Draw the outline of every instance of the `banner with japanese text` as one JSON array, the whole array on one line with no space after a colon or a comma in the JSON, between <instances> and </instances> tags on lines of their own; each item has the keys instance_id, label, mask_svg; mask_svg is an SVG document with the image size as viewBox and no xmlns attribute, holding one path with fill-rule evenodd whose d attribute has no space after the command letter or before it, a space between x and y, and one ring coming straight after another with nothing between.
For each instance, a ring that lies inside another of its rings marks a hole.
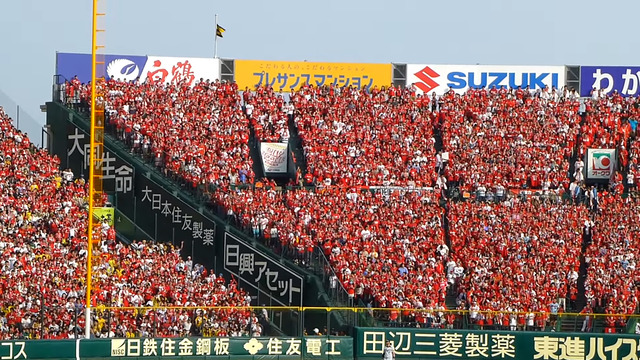
<instances>
[{"instance_id":1,"label":"banner with japanese text","mask_svg":"<svg viewBox=\"0 0 640 360\"><path fill-rule=\"evenodd\" d=\"M272 143L262 142L260 145L260 150L264 171L266 173L287 173L288 153L288 143Z\"/></svg>"},{"instance_id":2,"label":"banner with japanese text","mask_svg":"<svg viewBox=\"0 0 640 360\"><path fill-rule=\"evenodd\" d=\"M310 336L301 338L297 337L268 337L252 338L246 337L230 338L226 337L206 338L148 338L72 340L41 340L1 341L0 346L0 359L56 359L60 360L93 359L173 359L177 358L210 359L257 359L272 360L319 359L345 360L353 358L353 337L340 337Z\"/></svg>"},{"instance_id":3,"label":"banner with japanese text","mask_svg":"<svg viewBox=\"0 0 640 360\"><path fill-rule=\"evenodd\" d=\"M340 87L354 87L358 88L387 87L392 84L392 68L390 64L344 63L337 63L293 61L243 60L235 60L235 80L240 90L248 89L253 90L257 86L271 86L275 91L289 92L293 89L296 90L306 84L315 86L334 85Z\"/></svg>"},{"instance_id":4,"label":"banner with japanese text","mask_svg":"<svg viewBox=\"0 0 640 360\"><path fill-rule=\"evenodd\" d=\"M616 91L623 96L635 96L640 94L640 66L580 66L580 95L584 97L590 97L592 89L601 90L606 94Z\"/></svg>"},{"instance_id":5,"label":"banner with japanese text","mask_svg":"<svg viewBox=\"0 0 640 360\"><path fill-rule=\"evenodd\" d=\"M207 58L173 57L161 57L148 55L146 63L141 73L143 77L140 81L163 83L177 84L182 82L190 86L201 80L208 80L212 81L220 79L220 64L219 59Z\"/></svg>"},{"instance_id":6,"label":"banner with japanese text","mask_svg":"<svg viewBox=\"0 0 640 360\"><path fill-rule=\"evenodd\" d=\"M585 180L610 180L615 173L617 162L615 149L588 149L585 155L585 169L586 173Z\"/></svg>"},{"instance_id":7,"label":"banner with japanese text","mask_svg":"<svg viewBox=\"0 0 640 360\"><path fill-rule=\"evenodd\" d=\"M211 58L174 57L123 55L113 55L109 54L104 56L104 65L100 72L107 77L127 82L136 81L144 82L149 81L174 84L183 83L193 85L201 79L213 81L220 79L220 60ZM91 81L91 55L75 53L56 53L56 75L60 75L58 81L72 80L76 75L80 82L85 83Z\"/></svg>"},{"instance_id":8,"label":"banner with japanese text","mask_svg":"<svg viewBox=\"0 0 640 360\"><path fill-rule=\"evenodd\" d=\"M433 329L391 328L356 328L354 341L356 345L355 359L380 359L387 341L391 342L396 354L396 359L473 359L482 360L486 359L497 360L515 359L520 360L612 360L637 359L639 354L640 336L625 334L590 334L506 331L437 330Z\"/></svg>"},{"instance_id":9,"label":"banner with japanese text","mask_svg":"<svg viewBox=\"0 0 640 360\"><path fill-rule=\"evenodd\" d=\"M275 303L282 306L302 306L304 281L302 277L284 265L251 246L230 233L224 233L224 269L238 279L241 287L250 292L260 292L270 296Z\"/></svg>"},{"instance_id":10,"label":"banner with japanese text","mask_svg":"<svg viewBox=\"0 0 640 360\"><path fill-rule=\"evenodd\" d=\"M98 157L103 159L101 168L104 192L113 198L113 205L131 220L141 230L149 236L129 240L152 240L169 243L181 248L184 256L192 256L193 260L211 269L214 264L214 253L216 233L216 223L209 216L205 216L200 208L193 205L162 178L147 171L138 172L142 167L142 161L117 143L107 134L102 152ZM60 104L50 103L47 113L47 123L51 129L50 152L59 158L61 168L71 170L75 176L88 179L89 171L88 167L90 148L88 130L89 126L88 121L73 113ZM116 231L120 231L121 219L116 216L113 220Z\"/></svg>"},{"instance_id":11,"label":"banner with japanese text","mask_svg":"<svg viewBox=\"0 0 640 360\"><path fill-rule=\"evenodd\" d=\"M85 178L88 182L90 158L90 137L88 132L82 127L68 121L64 127L66 144L65 152L61 154L54 152L61 159L61 167L65 169L70 169L76 177L80 176ZM98 154L97 158L102 158L102 179L105 192L115 192L121 194L129 194L133 193L135 169L129 160L117 155L107 147L104 147L101 154ZM64 134L62 131L57 131L56 134ZM57 126L53 125L52 128L59 130Z\"/></svg>"}]
</instances>

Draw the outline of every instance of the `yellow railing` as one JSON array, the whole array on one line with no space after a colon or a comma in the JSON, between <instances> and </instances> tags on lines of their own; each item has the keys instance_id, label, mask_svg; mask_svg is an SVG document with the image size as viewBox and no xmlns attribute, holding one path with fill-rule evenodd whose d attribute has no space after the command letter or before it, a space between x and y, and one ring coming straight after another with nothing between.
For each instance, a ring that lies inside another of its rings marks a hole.
<instances>
[{"instance_id":1,"label":"yellow railing","mask_svg":"<svg viewBox=\"0 0 640 360\"><path fill-rule=\"evenodd\" d=\"M628 314L620 313L616 314L598 313L570 312L562 312L556 313L537 311L508 311L486 310L473 311L469 310L447 309L402 308L384 308L362 307L306 307L284 306L169 306L165 305L147 306L130 306L126 307L122 306L111 306L99 305L94 309L119 311L128 310L148 311L159 310L206 310L210 311L221 310L245 310L256 311L264 309L268 310L305 312L314 311L334 312L338 311L342 312L365 313L389 313L396 312L400 314L408 314L412 315L421 314L433 314L440 313L447 314L452 313L456 315L468 315L472 313L481 314L486 316L497 315L522 315L533 314L536 316L544 316L555 315L565 317L587 316L600 317L613 317L640 318L640 313Z\"/></svg>"}]
</instances>

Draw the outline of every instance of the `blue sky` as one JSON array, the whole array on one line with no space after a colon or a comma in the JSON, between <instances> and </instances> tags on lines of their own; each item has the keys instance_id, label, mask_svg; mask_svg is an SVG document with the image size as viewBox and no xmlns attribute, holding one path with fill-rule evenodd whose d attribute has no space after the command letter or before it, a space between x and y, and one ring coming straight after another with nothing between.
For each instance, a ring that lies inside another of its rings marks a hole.
<instances>
[{"instance_id":1,"label":"blue sky","mask_svg":"<svg viewBox=\"0 0 640 360\"><path fill-rule=\"evenodd\" d=\"M531 1L503 0L486 1L478 0L419 1L415 0L282 1L148 0L104 0L106 5L106 52L123 54L206 57L213 55L214 14L219 13L219 23L227 29L225 37L218 42L218 55L223 58L352 62L468 64L561 65L639 65L640 39L637 35L637 16L640 12L640 1L546 0ZM38 106L51 99L51 86L55 68L55 52L91 52L91 0L2 0L0 4L0 88L12 101L0 94L0 104L15 114L15 102L23 109L20 126L37 144L45 119Z\"/></svg>"}]
</instances>

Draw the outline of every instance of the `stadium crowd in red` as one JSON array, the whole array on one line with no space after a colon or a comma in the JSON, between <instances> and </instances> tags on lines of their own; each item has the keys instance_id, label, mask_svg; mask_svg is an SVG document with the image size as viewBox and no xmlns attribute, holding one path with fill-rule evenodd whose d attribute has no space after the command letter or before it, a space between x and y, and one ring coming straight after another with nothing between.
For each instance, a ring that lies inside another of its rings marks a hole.
<instances>
[{"instance_id":1,"label":"stadium crowd in red","mask_svg":"<svg viewBox=\"0 0 640 360\"><path fill-rule=\"evenodd\" d=\"M243 104L245 113L251 124L256 134L257 139L263 142L287 142L290 136L288 125L288 116L292 110L289 105L285 103L282 95L276 95L272 89L260 88L257 92L243 91Z\"/></svg>"},{"instance_id":2,"label":"stadium crowd in red","mask_svg":"<svg viewBox=\"0 0 640 360\"><path fill-rule=\"evenodd\" d=\"M354 300L368 300L381 307L391 307L399 304L419 307L443 305L446 292L446 278L443 264L446 254L437 251L445 246L442 225L442 210L437 203L438 193L426 190L413 192L397 191L387 195L368 191L344 190L337 187L329 187L319 191L303 189L281 193L272 189L251 191L231 192L226 195L224 204L242 224L253 229L256 236L265 236L268 242L280 248L289 249L289 254L294 258L302 259L311 254L316 246L321 247L333 266L337 276Z\"/></svg>"},{"instance_id":3,"label":"stadium crowd in red","mask_svg":"<svg viewBox=\"0 0 640 360\"><path fill-rule=\"evenodd\" d=\"M59 171L59 160L30 143L27 136L12 126L11 120L0 107L0 251L2 255L0 281L0 338L70 338L83 333L87 244L86 228L87 218L87 192L84 180L76 180L68 170ZM182 259L178 248L141 242L128 246L115 242L114 230L102 223L100 243L95 247L93 260L94 278L92 299L94 306L164 306L194 306L194 311L108 311L104 309L95 314L93 336L175 336L188 334L227 335L260 334L262 330L256 316L242 309L210 311L205 306L242 306L250 304L247 295L233 283L227 284L223 278L210 274L201 266Z\"/></svg>"},{"instance_id":4,"label":"stadium crowd in red","mask_svg":"<svg viewBox=\"0 0 640 360\"><path fill-rule=\"evenodd\" d=\"M420 187L436 185L437 177L433 131L434 115L413 99L409 90L402 90L394 87L369 90L349 88L303 86L299 91L291 93L291 102L295 109L295 122L302 141L308 166L307 172L319 182L341 186L371 186L375 185Z\"/></svg>"},{"instance_id":5,"label":"stadium crowd in red","mask_svg":"<svg viewBox=\"0 0 640 360\"><path fill-rule=\"evenodd\" d=\"M573 153L580 122L578 100L569 94L565 96L545 90L538 94L523 90L493 89L470 90L461 96L451 92L444 95L439 99L440 106L438 115L443 121L443 143L451 157L451 180L458 181L464 189L474 190L480 186L490 189L498 185L509 188L555 189L565 184L568 178L569 160Z\"/></svg>"},{"instance_id":6,"label":"stadium crowd in red","mask_svg":"<svg viewBox=\"0 0 640 360\"><path fill-rule=\"evenodd\" d=\"M597 307L605 309L609 313L632 313L637 311L640 297L640 270L636 260L640 258L640 228L638 224L640 220L640 201L636 198L631 198L626 201L621 201L610 195L602 196L603 205L600 212L594 221L595 225L593 229L593 243L586 252L586 259L589 273L585 284L587 299Z\"/></svg>"},{"instance_id":7,"label":"stadium crowd in red","mask_svg":"<svg viewBox=\"0 0 640 360\"><path fill-rule=\"evenodd\" d=\"M559 299L574 299L577 294L577 285L582 239L582 223L588 216L587 207L544 203L532 201L522 202L515 198L510 201L495 204L467 202L452 203L449 214L452 261L466 270L458 280L459 299L482 310L497 311L530 311L537 312L548 311L548 305Z\"/></svg>"},{"instance_id":8,"label":"stadium crowd in red","mask_svg":"<svg viewBox=\"0 0 640 360\"><path fill-rule=\"evenodd\" d=\"M508 205L458 204L451 202L451 252L443 246L443 228L432 221L442 215L437 191L424 202L425 191L418 193L395 189L374 195L360 188L370 186L445 187L447 179L469 190L499 186L509 188L558 189L559 195L568 190L572 178L570 158L600 144L618 147L622 169L636 175L640 147L634 139L634 128L625 118L638 115L636 100L620 100L615 96L586 102L583 110L575 92L546 90L535 93L519 89L469 90L465 95L448 94L439 98L416 95L411 89L346 89L306 86L292 93L289 104L269 88L258 88L253 94L239 94L234 85L220 82L198 84L192 89L182 86L124 84L113 80L107 82L109 110L122 138L135 149L137 140L148 147L172 172L195 184L216 184L222 188L212 194L214 202L224 206L231 217L271 243L303 253L316 246L323 247L344 287L356 298L370 300L380 306L441 306L447 280L460 285L466 305L482 310L548 310L550 302L565 297L574 301L583 224L590 217L584 205L545 204L541 205L511 201ZM251 127L261 141L284 141L289 137L287 119L292 119L301 138L308 166L303 182L319 185L313 190L295 189L284 192L262 188L229 191L226 184L255 183L247 142ZM596 225L610 208L627 206L617 192L609 202L601 202ZM442 129L443 150L449 153L448 165L437 152L434 129ZM609 292L592 284L590 294L601 299ZM589 273L591 283L601 272L594 270L602 260L594 260ZM423 295L416 291L414 284L427 281ZM636 308L638 299L626 297ZM619 312L631 308L616 306ZM629 217L618 220L626 224Z\"/></svg>"},{"instance_id":9,"label":"stadium crowd in red","mask_svg":"<svg viewBox=\"0 0 640 360\"><path fill-rule=\"evenodd\" d=\"M178 176L195 188L202 184L228 185L230 183L252 183L254 179L253 168L248 146L249 134L248 120L242 112L241 99L235 84L200 82L193 87L182 85L131 84L109 80L106 85L107 109L110 125L115 126L120 138L128 143L134 151L153 156L157 164L162 164L169 172ZM82 90L84 101L88 100L88 94Z\"/></svg>"}]
</instances>

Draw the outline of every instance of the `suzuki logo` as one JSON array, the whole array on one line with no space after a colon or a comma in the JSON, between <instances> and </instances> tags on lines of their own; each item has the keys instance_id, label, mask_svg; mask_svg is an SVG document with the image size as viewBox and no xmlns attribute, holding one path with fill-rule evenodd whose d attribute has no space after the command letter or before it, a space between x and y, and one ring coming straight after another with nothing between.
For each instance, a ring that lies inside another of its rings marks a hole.
<instances>
[{"instance_id":1,"label":"suzuki logo","mask_svg":"<svg viewBox=\"0 0 640 360\"><path fill-rule=\"evenodd\" d=\"M416 82L415 85L426 94L434 89L440 85L432 79L441 76L433 70L428 66L427 66L413 75L423 82Z\"/></svg>"}]
</instances>

